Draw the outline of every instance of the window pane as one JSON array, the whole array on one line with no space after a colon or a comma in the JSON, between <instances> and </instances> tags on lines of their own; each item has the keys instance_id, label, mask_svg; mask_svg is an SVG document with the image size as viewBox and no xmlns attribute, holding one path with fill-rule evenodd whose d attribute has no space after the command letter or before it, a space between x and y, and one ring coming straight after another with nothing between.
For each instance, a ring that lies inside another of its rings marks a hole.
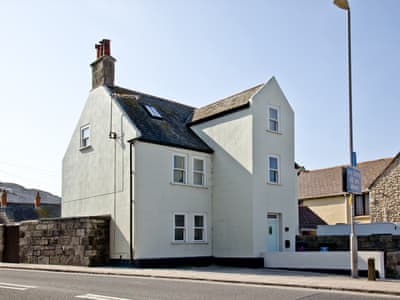
<instances>
[{"instance_id":1,"label":"window pane","mask_svg":"<svg viewBox=\"0 0 400 300\"><path fill-rule=\"evenodd\" d=\"M175 227L184 227L185 225L185 216L183 215L175 215Z\"/></svg>"},{"instance_id":2,"label":"window pane","mask_svg":"<svg viewBox=\"0 0 400 300\"><path fill-rule=\"evenodd\" d=\"M177 183L185 183L185 172L181 170L174 170L174 182Z\"/></svg>"},{"instance_id":3,"label":"window pane","mask_svg":"<svg viewBox=\"0 0 400 300\"><path fill-rule=\"evenodd\" d=\"M204 161L199 159L194 159L194 170L199 171L203 171L204 169Z\"/></svg>"},{"instance_id":4,"label":"window pane","mask_svg":"<svg viewBox=\"0 0 400 300\"><path fill-rule=\"evenodd\" d=\"M89 127L85 127L87 128L83 128L82 131L82 138L88 138L90 134L90 130Z\"/></svg>"},{"instance_id":5,"label":"window pane","mask_svg":"<svg viewBox=\"0 0 400 300\"><path fill-rule=\"evenodd\" d=\"M364 197L364 213L365 215L369 215L370 214L369 209L369 194L365 194Z\"/></svg>"},{"instance_id":6,"label":"window pane","mask_svg":"<svg viewBox=\"0 0 400 300\"><path fill-rule=\"evenodd\" d=\"M361 195L357 195L355 198L355 215L358 216L363 215L364 213L363 197Z\"/></svg>"},{"instance_id":7,"label":"window pane","mask_svg":"<svg viewBox=\"0 0 400 300\"><path fill-rule=\"evenodd\" d=\"M274 170L270 170L269 173L269 181L272 183L278 183L278 172Z\"/></svg>"},{"instance_id":8,"label":"window pane","mask_svg":"<svg viewBox=\"0 0 400 300\"><path fill-rule=\"evenodd\" d=\"M269 115L270 119L278 120L278 110L273 108L270 108L269 111Z\"/></svg>"},{"instance_id":9,"label":"window pane","mask_svg":"<svg viewBox=\"0 0 400 300\"><path fill-rule=\"evenodd\" d=\"M203 229L195 229L194 232L194 240L196 241L200 241L204 240L203 235Z\"/></svg>"},{"instance_id":10,"label":"window pane","mask_svg":"<svg viewBox=\"0 0 400 300\"><path fill-rule=\"evenodd\" d=\"M176 241L183 241L184 239L184 229L175 229L175 233L174 238Z\"/></svg>"},{"instance_id":11,"label":"window pane","mask_svg":"<svg viewBox=\"0 0 400 300\"><path fill-rule=\"evenodd\" d=\"M185 169L185 158L180 156L174 156L174 168L183 169Z\"/></svg>"},{"instance_id":12,"label":"window pane","mask_svg":"<svg viewBox=\"0 0 400 300\"><path fill-rule=\"evenodd\" d=\"M200 216L198 215L199 216L194 216L194 223L195 227L204 227L204 216Z\"/></svg>"},{"instance_id":13,"label":"window pane","mask_svg":"<svg viewBox=\"0 0 400 300\"><path fill-rule=\"evenodd\" d=\"M272 131L278 131L278 122L274 120L269 120L269 129Z\"/></svg>"},{"instance_id":14,"label":"window pane","mask_svg":"<svg viewBox=\"0 0 400 300\"><path fill-rule=\"evenodd\" d=\"M278 168L278 162L277 158L273 157L269 157L269 168L272 169L277 170Z\"/></svg>"},{"instance_id":15,"label":"window pane","mask_svg":"<svg viewBox=\"0 0 400 300\"><path fill-rule=\"evenodd\" d=\"M203 173L194 173L193 176L193 184L198 185L204 185L204 177Z\"/></svg>"}]
</instances>

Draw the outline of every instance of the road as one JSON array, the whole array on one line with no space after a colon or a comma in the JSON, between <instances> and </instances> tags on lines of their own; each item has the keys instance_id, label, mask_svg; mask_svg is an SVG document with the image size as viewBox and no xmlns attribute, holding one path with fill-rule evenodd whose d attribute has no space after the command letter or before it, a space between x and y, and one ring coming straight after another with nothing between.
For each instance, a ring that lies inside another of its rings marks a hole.
<instances>
[{"instance_id":1,"label":"road","mask_svg":"<svg viewBox=\"0 0 400 300\"><path fill-rule=\"evenodd\" d=\"M38 299L82 299L105 300L177 299L181 300L188 299L227 299L231 300L235 299L292 300L298 299L317 300L337 300L352 299L356 300L389 299L400 299L395 297L326 291L294 288L282 288L252 285L217 283L201 281L159 279L123 276L100 275L39 271L4 269L0 269L0 299Z\"/></svg>"}]
</instances>

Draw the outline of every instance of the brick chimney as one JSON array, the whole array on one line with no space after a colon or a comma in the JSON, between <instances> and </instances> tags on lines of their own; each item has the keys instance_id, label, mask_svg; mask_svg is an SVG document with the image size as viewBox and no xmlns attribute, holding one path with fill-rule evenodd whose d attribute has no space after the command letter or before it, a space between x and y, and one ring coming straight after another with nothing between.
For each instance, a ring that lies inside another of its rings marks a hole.
<instances>
[{"instance_id":1,"label":"brick chimney","mask_svg":"<svg viewBox=\"0 0 400 300\"><path fill-rule=\"evenodd\" d=\"M40 203L41 199L40 194L41 193L37 192L34 202L34 206L35 208L39 208L40 207Z\"/></svg>"},{"instance_id":2,"label":"brick chimney","mask_svg":"<svg viewBox=\"0 0 400 300\"><path fill-rule=\"evenodd\" d=\"M95 45L96 53L96 60L91 64L92 72L92 90L100 86L106 85L107 86L114 86L114 67L116 59L111 56L110 45L110 40L104 39Z\"/></svg>"},{"instance_id":3,"label":"brick chimney","mask_svg":"<svg viewBox=\"0 0 400 300\"><path fill-rule=\"evenodd\" d=\"M2 208L6 208L7 206L7 191L5 190L2 191L1 200L1 206Z\"/></svg>"}]
</instances>

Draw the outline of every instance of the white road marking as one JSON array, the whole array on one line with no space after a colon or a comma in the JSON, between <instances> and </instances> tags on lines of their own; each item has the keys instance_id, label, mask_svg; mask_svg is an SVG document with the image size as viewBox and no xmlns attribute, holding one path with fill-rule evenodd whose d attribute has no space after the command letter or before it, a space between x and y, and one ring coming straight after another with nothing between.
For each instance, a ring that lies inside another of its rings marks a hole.
<instances>
[{"instance_id":1,"label":"white road marking","mask_svg":"<svg viewBox=\"0 0 400 300\"><path fill-rule=\"evenodd\" d=\"M24 285L8 283L0 282L0 288L6 289L19 290L24 291L30 288L36 288L36 286Z\"/></svg>"},{"instance_id":2,"label":"white road marking","mask_svg":"<svg viewBox=\"0 0 400 300\"><path fill-rule=\"evenodd\" d=\"M75 296L77 298L89 299L94 300L131 300L126 298L121 298L108 296L92 294L87 294L83 295Z\"/></svg>"}]
</instances>

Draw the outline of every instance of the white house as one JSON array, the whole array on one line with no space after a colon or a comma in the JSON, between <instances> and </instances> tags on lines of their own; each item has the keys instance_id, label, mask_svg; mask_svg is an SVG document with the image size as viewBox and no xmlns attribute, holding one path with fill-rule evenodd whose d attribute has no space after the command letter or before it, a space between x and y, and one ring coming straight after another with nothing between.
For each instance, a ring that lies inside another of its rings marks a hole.
<instances>
[{"instance_id":1,"label":"white house","mask_svg":"<svg viewBox=\"0 0 400 300\"><path fill-rule=\"evenodd\" d=\"M103 40L97 46L97 60L91 64L93 74L91 91L63 159L62 210L63 217L108 214L112 216L110 235L110 259L131 260L139 265L188 262L192 264L214 262L250 266L263 266L264 253L272 251L294 251L298 225L296 172L294 166L294 113L275 79L269 81L201 108L196 108L158 97L114 85L114 59L110 54L109 40Z\"/></svg>"}]
</instances>

